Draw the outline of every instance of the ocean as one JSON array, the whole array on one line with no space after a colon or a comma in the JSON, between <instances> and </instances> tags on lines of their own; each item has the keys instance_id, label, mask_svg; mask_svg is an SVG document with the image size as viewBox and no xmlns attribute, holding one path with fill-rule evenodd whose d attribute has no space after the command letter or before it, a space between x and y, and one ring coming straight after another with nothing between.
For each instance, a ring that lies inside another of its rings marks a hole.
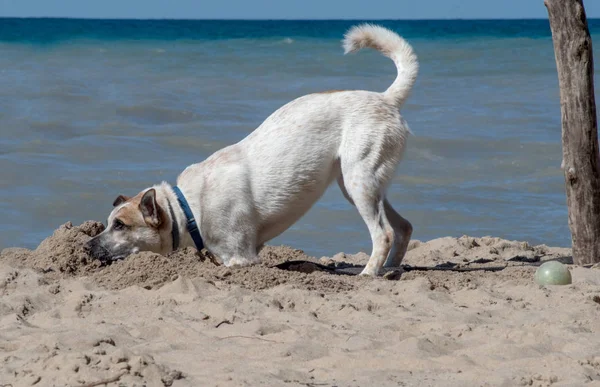
<instances>
[{"instance_id":1,"label":"ocean","mask_svg":"<svg viewBox=\"0 0 600 387\"><path fill-rule=\"evenodd\" d=\"M172 183L188 164L199 162L220 148L241 140L282 104L305 94L330 89L385 90L396 76L392 61L371 50L344 57L340 42L346 29L360 21L221 21L27 19L0 19L0 248L15 246L32 248L67 220L77 224L88 219L105 221L117 194L131 195L163 179ZM413 238L424 240L445 236L488 235L558 246L571 245L561 162L560 98L552 43L547 20L457 21L376 21L408 38L420 60L420 73L412 94L401 111L414 134L387 195L396 209L414 225ZM333 185L307 215L270 244L287 244L318 256L371 250L371 240L360 216ZM600 20L589 20L596 58L600 58Z\"/></svg>"}]
</instances>

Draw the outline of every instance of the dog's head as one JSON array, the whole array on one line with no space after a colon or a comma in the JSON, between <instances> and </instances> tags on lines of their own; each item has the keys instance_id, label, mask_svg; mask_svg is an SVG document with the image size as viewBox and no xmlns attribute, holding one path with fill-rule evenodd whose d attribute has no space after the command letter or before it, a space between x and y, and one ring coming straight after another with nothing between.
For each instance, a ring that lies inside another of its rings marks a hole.
<instances>
[{"instance_id":1,"label":"dog's head","mask_svg":"<svg viewBox=\"0 0 600 387\"><path fill-rule=\"evenodd\" d=\"M156 192L155 188L150 188L131 198L121 195L117 197L113 203L113 209L108 218L107 228L102 233L88 241L85 248L92 257L107 262L124 258L133 253L141 251L150 251L166 255L165 249L171 246L167 238L170 238L170 233L166 226L168 213L157 204Z\"/></svg>"}]
</instances>

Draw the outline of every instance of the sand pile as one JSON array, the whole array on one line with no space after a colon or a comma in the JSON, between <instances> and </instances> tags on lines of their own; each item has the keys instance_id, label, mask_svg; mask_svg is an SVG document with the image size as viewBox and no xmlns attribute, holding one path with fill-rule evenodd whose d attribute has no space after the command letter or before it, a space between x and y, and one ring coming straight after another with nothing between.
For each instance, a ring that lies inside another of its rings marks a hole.
<instances>
[{"instance_id":1,"label":"sand pile","mask_svg":"<svg viewBox=\"0 0 600 387\"><path fill-rule=\"evenodd\" d=\"M106 266L89 259L81 246L104 228L100 223L90 221L76 227L67 222L35 250L5 249L0 254L0 385L79 386L110 380L109 386L196 386L283 385L296 386L499 385L572 386L600 384L600 323L600 269L571 267L573 285L540 287L532 281L536 266L550 258L570 264L570 250L491 238L440 238L426 243L412 240L403 271L392 272L386 278L371 279L354 276L369 257L363 253L316 259L289 247L266 247L261 252L262 264L247 268L225 268L192 249L184 249L166 257L144 252Z\"/></svg>"},{"instance_id":2,"label":"sand pile","mask_svg":"<svg viewBox=\"0 0 600 387\"><path fill-rule=\"evenodd\" d=\"M126 259L102 266L98 260L92 260L83 249L83 245L90 239L104 230L104 226L100 222L88 221L77 227L68 222L61 226L34 250L18 248L5 249L0 254L0 260L16 267L25 267L39 270L44 274L44 278L51 279L88 276L98 285L111 289L120 289L135 285L150 289L174 280L181 274L189 278L201 277L209 280L241 285L254 290L262 289L288 283L296 284L306 288L328 291L351 290L352 286L350 279L345 276L333 276L317 270L311 273L277 269L275 265L291 261L319 262L315 259L307 256L302 251L283 246L267 246L260 251L261 264L253 267L232 269L221 266L211 257L192 248L184 248L167 256L146 252L134 254Z\"/></svg>"}]
</instances>

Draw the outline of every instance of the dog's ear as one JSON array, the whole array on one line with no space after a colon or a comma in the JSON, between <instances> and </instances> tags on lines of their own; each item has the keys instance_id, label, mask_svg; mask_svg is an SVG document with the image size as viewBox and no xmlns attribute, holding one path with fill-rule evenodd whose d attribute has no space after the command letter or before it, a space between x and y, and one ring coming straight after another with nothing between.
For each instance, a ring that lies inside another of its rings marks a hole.
<instances>
[{"instance_id":1,"label":"dog's ear","mask_svg":"<svg viewBox=\"0 0 600 387\"><path fill-rule=\"evenodd\" d=\"M113 207L115 207L129 200L131 198L123 195L119 195L114 201L113 203Z\"/></svg>"},{"instance_id":2,"label":"dog's ear","mask_svg":"<svg viewBox=\"0 0 600 387\"><path fill-rule=\"evenodd\" d=\"M156 192L154 188L152 188L145 192L139 204L139 208L143 216L146 223L151 226L156 228L159 227L162 222L159 212L158 206L156 202Z\"/></svg>"}]
</instances>

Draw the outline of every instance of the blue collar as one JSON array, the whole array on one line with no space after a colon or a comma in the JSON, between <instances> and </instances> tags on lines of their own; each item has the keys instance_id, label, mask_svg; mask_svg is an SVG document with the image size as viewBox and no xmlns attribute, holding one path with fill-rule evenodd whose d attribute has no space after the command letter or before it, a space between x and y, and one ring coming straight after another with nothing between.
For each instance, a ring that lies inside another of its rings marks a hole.
<instances>
[{"instance_id":1,"label":"blue collar","mask_svg":"<svg viewBox=\"0 0 600 387\"><path fill-rule=\"evenodd\" d=\"M201 236L199 230L198 226L194 218L193 214L185 197L181 191L177 186L174 186L173 189L177 197L178 202L186 217L187 229L191 236L198 251L200 251L204 248L204 244Z\"/></svg>"}]
</instances>

